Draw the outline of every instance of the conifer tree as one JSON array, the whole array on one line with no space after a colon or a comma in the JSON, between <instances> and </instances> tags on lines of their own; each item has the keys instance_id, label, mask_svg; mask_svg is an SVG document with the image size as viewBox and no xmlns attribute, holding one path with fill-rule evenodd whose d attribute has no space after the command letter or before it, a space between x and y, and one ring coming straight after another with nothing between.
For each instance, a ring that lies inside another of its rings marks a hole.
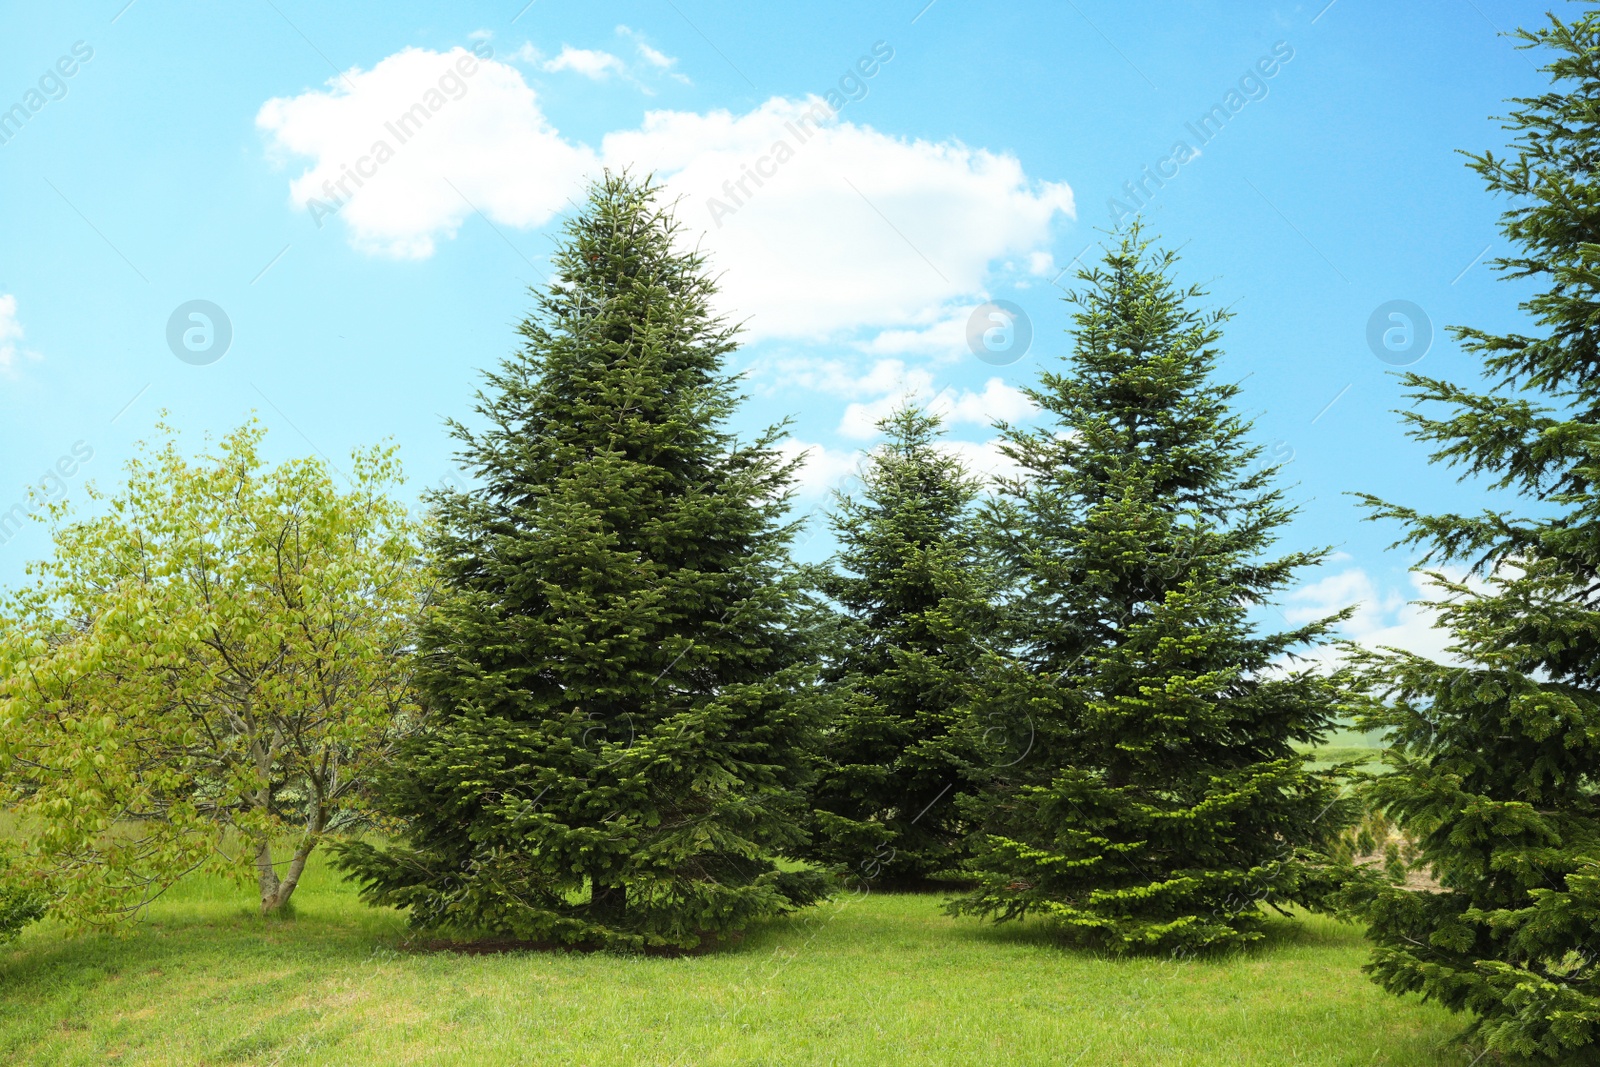
<instances>
[{"instance_id":1,"label":"conifer tree","mask_svg":"<svg viewBox=\"0 0 1600 1067\"><path fill-rule=\"evenodd\" d=\"M811 856L882 885L920 885L958 866L966 828L953 801L968 790L973 753L962 726L987 608L972 509L977 487L958 460L939 449L940 419L912 408L902 408L878 424L889 439L870 457L859 500L841 496L831 524L841 546L822 587L841 613L840 651L826 678L838 694L839 714L824 735L812 798L816 830Z\"/></svg>"},{"instance_id":2,"label":"conifer tree","mask_svg":"<svg viewBox=\"0 0 1600 1067\"><path fill-rule=\"evenodd\" d=\"M989 515L1000 571L1008 585L1009 644L986 667L974 708L977 723L997 718L1026 723L1034 738L1026 759L999 770L967 809L982 828L972 869L982 882L951 909L1007 921L1029 915L1050 916L1077 940L1115 952L1185 952L1258 938L1264 906L1316 902L1326 890L1317 851L1339 826L1335 783L1311 771L1296 746L1315 742L1337 716L1336 692L1325 680L1285 659L1320 640L1333 619L1274 633L1262 608L1300 569L1319 562L1324 551L1266 555L1291 512L1273 485L1276 471L1247 440L1250 425L1229 408L1239 388L1214 380L1224 312L1200 309L1201 290L1175 284L1175 254L1153 249L1136 227L1108 250L1104 265L1078 273L1075 348L1065 373L1046 373L1029 395L1045 414L1037 429L1002 426L1003 448L1024 473L1005 482Z\"/></svg>"},{"instance_id":3,"label":"conifer tree","mask_svg":"<svg viewBox=\"0 0 1600 1067\"><path fill-rule=\"evenodd\" d=\"M1367 496L1373 517L1399 520L1440 590L1435 602L1454 663L1396 651L1356 652L1355 663L1380 705L1366 723L1389 731L1391 772L1372 783L1372 797L1413 839L1437 886L1419 889L1365 883L1350 894L1376 946L1368 972L1388 991L1421 995L1474 1017L1465 1035L1500 1063L1600 1064L1600 540L1600 355L1597 350L1600 292L1594 266L1600 184L1600 13L1592 6L1580 19L1519 33L1525 46L1552 49L1550 93L1515 100L1506 128L1516 131L1510 156L1469 156L1489 188L1511 200L1500 226L1514 253L1494 263L1506 278L1532 280L1539 290L1520 305L1532 321L1530 332L1499 333L1453 328L1464 350L1480 358L1490 392L1410 372L1403 380L1422 410L1403 411L1413 437L1432 446L1432 459L1481 478L1508 506L1474 514L1429 515Z\"/></svg>"},{"instance_id":4,"label":"conifer tree","mask_svg":"<svg viewBox=\"0 0 1600 1067\"><path fill-rule=\"evenodd\" d=\"M807 638L796 622L797 585L786 547L794 529L782 521L792 469L773 450L777 430L743 445L724 427L738 400L724 365L737 336L710 308L715 289L701 254L680 248L675 224L653 184L607 173L568 223L554 262L559 275L522 327L523 349L490 375L477 407L484 428L453 427L481 489L438 496L435 551L441 591L423 633L421 687L432 720L381 789L382 808L404 831L390 847L352 846L342 856L370 902L406 908L417 927L618 948L688 947L813 899L819 879L780 871L774 857L802 844L804 770L813 714L806 693Z\"/></svg>"}]
</instances>

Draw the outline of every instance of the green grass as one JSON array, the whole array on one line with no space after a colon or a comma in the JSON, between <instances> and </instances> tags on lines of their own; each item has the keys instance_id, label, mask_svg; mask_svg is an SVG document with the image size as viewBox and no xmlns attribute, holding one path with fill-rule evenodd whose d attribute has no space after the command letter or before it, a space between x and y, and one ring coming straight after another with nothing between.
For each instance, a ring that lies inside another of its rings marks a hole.
<instances>
[{"instance_id":1,"label":"green grass","mask_svg":"<svg viewBox=\"0 0 1600 1067\"><path fill-rule=\"evenodd\" d=\"M1362 731L1347 725L1331 732L1319 746L1306 749L1313 757L1312 768L1325 769L1334 765L1355 760L1361 761L1355 769L1368 773L1381 773L1385 767L1380 758L1384 746L1381 731Z\"/></svg>"},{"instance_id":2,"label":"green grass","mask_svg":"<svg viewBox=\"0 0 1600 1067\"><path fill-rule=\"evenodd\" d=\"M1346 764L1355 761L1354 771L1375 774L1385 772L1386 766L1381 759L1382 749L1353 746L1324 746L1309 750L1314 758L1310 765L1314 770L1325 770L1337 764Z\"/></svg>"},{"instance_id":3,"label":"green grass","mask_svg":"<svg viewBox=\"0 0 1600 1067\"><path fill-rule=\"evenodd\" d=\"M1268 942L1250 953L1208 962L1112 961L1059 948L1041 925L998 927L944 917L934 896L880 894L840 899L753 932L738 946L700 957L673 959L551 953L469 956L404 950L404 925L394 912L368 910L321 864L312 865L290 920L264 921L249 913L247 892L211 879L194 879L176 888L131 936L68 939L41 927L0 953L0 1062L11 1064L501 1065L506 1064L828 1064L1273 1065L1457 1065L1468 1059L1447 1043L1461 1022L1439 1009L1384 995L1357 971L1367 952L1357 930L1318 918L1276 924Z\"/></svg>"}]
</instances>

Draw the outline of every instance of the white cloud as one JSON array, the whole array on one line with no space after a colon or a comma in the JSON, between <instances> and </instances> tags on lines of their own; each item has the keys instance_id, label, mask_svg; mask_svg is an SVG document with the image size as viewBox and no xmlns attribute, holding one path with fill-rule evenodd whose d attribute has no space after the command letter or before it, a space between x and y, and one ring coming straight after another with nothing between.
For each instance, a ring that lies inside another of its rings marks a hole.
<instances>
[{"instance_id":1,"label":"white cloud","mask_svg":"<svg viewBox=\"0 0 1600 1067\"><path fill-rule=\"evenodd\" d=\"M641 57L653 66L662 69L668 69L675 65L677 61L675 57L670 57L644 43L640 42L636 45Z\"/></svg>"},{"instance_id":2,"label":"white cloud","mask_svg":"<svg viewBox=\"0 0 1600 1067\"><path fill-rule=\"evenodd\" d=\"M1072 191L1064 184L1030 180L1015 157L950 142L909 141L837 119L819 102L772 98L750 113L652 111L637 129L608 133L599 152L563 138L547 121L520 70L495 60L476 61L461 48L445 53L406 48L366 71L354 68L322 89L267 101L256 118L277 154L309 158L311 165L291 181L291 199L326 222L336 210L358 249L401 258L427 258L439 238L451 238L475 207L496 224L525 228L542 225L581 195L582 180L605 166L662 174L679 203L686 241L702 240L723 277L722 310L748 322L750 337L821 339L895 330L869 343L875 354L957 353L966 312L982 300L992 266L1045 252L1056 220L1073 215ZM603 54L568 48L552 62L571 69L612 70ZM392 126L409 113L421 128L401 142Z\"/></svg>"},{"instance_id":3,"label":"white cloud","mask_svg":"<svg viewBox=\"0 0 1600 1067\"><path fill-rule=\"evenodd\" d=\"M901 374L887 393L869 401L858 401L847 404L837 431L842 436L863 440L871 439L879 435L877 424L899 408L908 404L921 406L927 403L932 390L932 375L926 370L914 369ZM896 361L885 361L883 365L900 366Z\"/></svg>"},{"instance_id":4,"label":"white cloud","mask_svg":"<svg viewBox=\"0 0 1600 1067\"><path fill-rule=\"evenodd\" d=\"M947 387L935 394L931 372L918 368L906 368L900 361L886 360L878 362L866 376L852 380L845 376L821 383L821 391L844 392L837 386L842 385L857 394L868 391L882 394L871 400L858 400L847 405L838 430L841 435L857 439L869 439L878 435L876 424L902 405L915 404L942 418L947 426L967 423L990 427L996 420L1016 421L1030 417L1037 410L1026 395L998 378L990 378L981 393Z\"/></svg>"},{"instance_id":5,"label":"white cloud","mask_svg":"<svg viewBox=\"0 0 1600 1067\"><path fill-rule=\"evenodd\" d=\"M641 34L625 25L617 25L616 33L632 41L639 55L650 67L667 74L674 79L684 84L691 84L689 78L673 70L678 62L677 58L668 55L651 46Z\"/></svg>"},{"instance_id":6,"label":"white cloud","mask_svg":"<svg viewBox=\"0 0 1600 1067\"><path fill-rule=\"evenodd\" d=\"M551 72L572 71L594 80L605 80L613 73L624 73L625 66L620 58L605 51L580 49L565 44L560 53L554 58L543 64L543 69Z\"/></svg>"},{"instance_id":7,"label":"white cloud","mask_svg":"<svg viewBox=\"0 0 1600 1067\"><path fill-rule=\"evenodd\" d=\"M540 226L564 207L598 163L591 149L565 141L544 119L535 94L515 68L493 60L480 60L460 47L444 54L410 47L383 60L369 71L351 70L322 89L268 101L257 114L257 126L270 135L277 153L311 158L312 164L290 183L291 202L309 209L321 224L335 212L348 227L353 244L364 251L400 258L426 258L433 253L437 237L452 237L475 207L500 224L522 227Z\"/></svg>"},{"instance_id":8,"label":"white cloud","mask_svg":"<svg viewBox=\"0 0 1600 1067\"><path fill-rule=\"evenodd\" d=\"M789 437L777 445L777 452L786 460L803 457L803 464L797 473L795 488L801 497L819 495L835 489L848 490L852 477L857 474L864 457L863 452L832 449L820 443L809 443Z\"/></svg>"},{"instance_id":9,"label":"white cloud","mask_svg":"<svg viewBox=\"0 0 1600 1067\"><path fill-rule=\"evenodd\" d=\"M1365 570L1355 567L1326 576L1290 593L1282 613L1290 622L1298 624L1327 616L1349 605L1357 605L1357 611L1341 629L1341 635L1363 646L1376 649L1382 647L1400 648L1446 664L1459 661L1445 649L1452 639L1449 631L1436 627L1437 612L1418 600L1437 600L1448 594L1424 573L1409 573L1410 590L1381 589ZM1337 658L1337 652L1331 651L1309 658L1332 662ZM1460 575L1451 575L1452 580L1460 580Z\"/></svg>"},{"instance_id":10,"label":"white cloud","mask_svg":"<svg viewBox=\"0 0 1600 1067\"><path fill-rule=\"evenodd\" d=\"M861 351L876 355L915 355L931 357L938 362L949 362L972 357L966 335L967 323L978 301L940 308L935 320L926 325L884 329L857 345Z\"/></svg>"},{"instance_id":11,"label":"white cloud","mask_svg":"<svg viewBox=\"0 0 1600 1067\"><path fill-rule=\"evenodd\" d=\"M1001 378L989 378L982 393L945 391L935 398L929 409L952 423L971 423L988 426L997 421L1015 422L1031 417L1038 409L1022 390L1006 384Z\"/></svg>"},{"instance_id":12,"label":"white cloud","mask_svg":"<svg viewBox=\"0 0 1600 1067\"><path fill-rule=\"evenodd\" d=\"M820 443L806 442L790 438L778 445L778 452L786 459L803 456L805 462L798 472L794 490L801 499L816 499L825 505L831 492L859 493L859 475L871 461L870 450L834 449ZM1020 468L1000 451L998 438L983 442L944 439L938 445L939 450L959 460L971 476L988 482L998 475L1012 477L1020 473Z\"/></svg>"},{"instance_id":13,"label":"white cloud","mask_svg":"<svg viewBox=\"0 0 1600 1067\"><path fill-rule=\"evenodd\" d=\"M940 447L949 454L959 459L970 474L987 481L999 477L1015 478L1023 473L1022 468L1011 459L1000 451L1001 439L995 438L981 443L948 439L942 442Z\"/></svg>"},{"instance_id":14,"label":"white cloud","mask_svg":"<svg viewBox=\"0 0 1600 1067\"><path fill-rule=\"evenodd\" d=\"M17 315L17 302L14 295L0 294L0 373L10 378L16 374L15 365L20 358L35 360L40 358L37 353L21 350L20 345L24 332Z\"/></svg>"},{"instance_id":15,"label":"white cloud","mask_svg":"<svg viewBox=\"0 0 1600 1067\"><path fill-rule=\"evenodd\" d=\"M804 357L788 357L771 361L760 369L775 382L774 391L787 391L798 388L848 399L863 399L893 392L899 395L907 390L908 375L915 386L924 391L931 387L932 377L925 371L908 371L905 364L898 360L878 360L864 373L858 373L855 364L839 359Z\"/></svg>"},{"instance_id":16,"label":"white cloud","mask_svg":"<svg viewBox=\"0 0 1600 1067\"><path fill-rule=\"evenodd\" d=\"M679 211L688 231L703 232L717 266L725 268L724 307L748 319L751 336L822 338L862 328L925 327L942 317L945 305L960 299L978 303L992 262L1038 250L1050 242L1053 221L1073 213L1072 191L1064 184L1031 182L1015 157L950 142L907 141L830 117L822 102L773 98L748 114L659 111L648 113L640 129L607 134L601 155L615 167L629 163L667 175L669 188L685 197Z\"/></svg>"}]
</instances>

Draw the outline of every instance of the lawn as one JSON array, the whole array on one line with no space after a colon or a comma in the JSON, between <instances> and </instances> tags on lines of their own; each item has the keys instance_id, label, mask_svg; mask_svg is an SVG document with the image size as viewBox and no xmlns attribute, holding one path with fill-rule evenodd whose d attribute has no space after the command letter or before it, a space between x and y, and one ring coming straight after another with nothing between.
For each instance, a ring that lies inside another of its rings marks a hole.
<instances>
[{"instance_id":1,"label":"lawn","mask_svg":"<svg viewBox=\"0 0 1600 1067\"><path fill-rule=\"evenodd\" d=\"M407 949L403 923L394 912L367 910L338 878L318 863L300 890L293 919L266 922L249 913L247 892L210 879L193 879L159 902L132 936L67 939L40 927L0 954L0 1062L11 1064L501 1065L506 1064L1048 1064L1057 1067L1105 1065L1465 1065L1468 1058L1447 1043L1461 1022L1432 1007L1383 995L1358 972L1366 951L1357 930L1315 917L1276 925L1268 943L1247 954L1207 962L1112 961L1055 947L1042 925L998 928L943 917L936 896L875 894L841 899L751 933L741 944L705 956L674 959L555 953L464 955Z\"/></svg>"}]
</instances>

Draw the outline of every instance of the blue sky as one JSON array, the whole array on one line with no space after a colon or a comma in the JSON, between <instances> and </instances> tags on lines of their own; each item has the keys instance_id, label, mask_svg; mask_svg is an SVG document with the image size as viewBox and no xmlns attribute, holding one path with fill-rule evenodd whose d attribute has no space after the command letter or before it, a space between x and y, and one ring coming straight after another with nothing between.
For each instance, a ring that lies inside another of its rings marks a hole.
<instances>
[{"instance_id":1,"label":"blue sky","mask_svg":"<svg viewBox=\"0 0 1600 1067\"><path fill-rule=\"evenodd\" d=\"M1450 377L1474 374L1443 326L1512 327L1523 289L1494 279L1498 210L1457 151L1502 146L1503 98L1540 91L1544 76L1498 32L1542 19L1543 5L1477 0L1399 6L1364 0L1312 4L908 1L753 5L689 0L314 4L296 0L7 4L0 44L0 109L22 106L0 138L0 513L40 482L75 496L89 478L106 488L161 408L198 443L257 412L281 455L316 450L340 462L354 446L394 438L417 490L451 474L443 417L465 415L479 371L510 351L561 215L600 165L656 170L680 199L680 218L725 273L727 311L748 321L746 429L792 416L795 448L811 450L802 509L848 472L876 413L907 393L939 406L973 464L992 462L990 419L1029 417L1016 391L1070 347L1057 279L1125 206L1184 253L1183 272L1234 310L1223 371L1240 381L1261 442L1282 458L1301 512L1287 543L1336 545L1342 554L1294 601L1302 611L1351 597L1366 600L1360 637L1414 630L1406 556L1385 550L1395 531L1362 522L1347 492L1370 491L1425 508L1472 506L1477 497L1402 435L1393 369L1368 347L1368 320L1387 301L1410 301L1432 322L1432 345L1416 368ZM999 299L1020 307L1032 325L1031 350L1013 363L979 360L966 340L973 309ZM184 362L167 342L173 312L198 299L222 309L233 336L220 360ZM14 582L47 541L33 528L0 544L0 582ZM394 133L386 127L420 103L428 116Z\"/></svg>"}]
</instances>

